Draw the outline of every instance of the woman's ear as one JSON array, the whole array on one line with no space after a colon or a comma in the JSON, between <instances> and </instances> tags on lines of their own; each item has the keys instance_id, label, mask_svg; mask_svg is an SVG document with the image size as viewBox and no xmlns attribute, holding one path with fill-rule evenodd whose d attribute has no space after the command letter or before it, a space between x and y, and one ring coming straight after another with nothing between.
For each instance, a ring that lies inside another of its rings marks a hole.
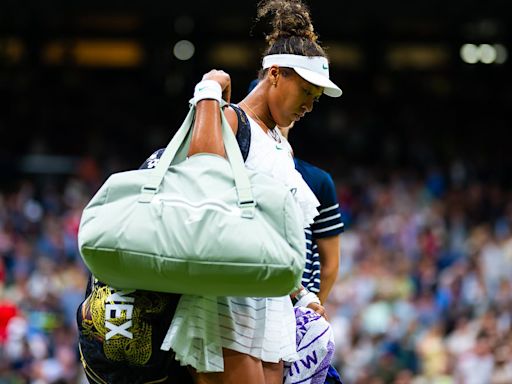
<instances>
[{"instance_id":1,"label":"woman's ear","mask_svg":"<svg viewBox=\"0 0 512 384\"><path fill-rule=\"evenodd\" d=\"M269 80L270 82L273 86L277 86L278 80L281 72L279 67L275 65L273 65L273 66L269 68L268 75Z\"/></svg>"}]
</instances>

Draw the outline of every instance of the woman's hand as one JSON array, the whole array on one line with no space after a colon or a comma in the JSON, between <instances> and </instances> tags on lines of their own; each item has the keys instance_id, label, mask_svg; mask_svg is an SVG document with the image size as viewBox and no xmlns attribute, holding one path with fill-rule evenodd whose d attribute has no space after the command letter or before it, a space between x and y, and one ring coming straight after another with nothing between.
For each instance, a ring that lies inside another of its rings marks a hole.
<instances>
[{"instance_id":1,"label":"woman's hand","mask_svg":"<svg viewBox=\"0 0 512 384\"><path fill-rule=\"evenodd\" d=\"M322 316L327 320L327 317L325 309L320 303L319 298L312 292L307 289L301 285L299 289L291 293L290 297L294 303L294 306L304 306L311 309L317 313Z\"/></svg>"},{"instance_id":2,"label":"woman's hand","mask_svg":"<svg viewBox=\"0 0 512 384\"><path fill-rule=\"evenodd\" d=\"M229 74L222 70L213 69L204 75L203 76L202 80L213 80L219 83L221 87L222 91L222 99L229 103L231 95L231 80Z\"/></svg>"},{"instance_id":3,"label":"woman's hand","mask_svg":"<svg viewBox=\"0 0 512 384\"><path fill-rule=\"evenodd\" d=\"M324 320L329 320L327 319L327 315L325 309L321 304L315 303L314 302L309 304L308 303L307 307L313 310L320 315L326 319Z\"/></svg>"}]
</instances>

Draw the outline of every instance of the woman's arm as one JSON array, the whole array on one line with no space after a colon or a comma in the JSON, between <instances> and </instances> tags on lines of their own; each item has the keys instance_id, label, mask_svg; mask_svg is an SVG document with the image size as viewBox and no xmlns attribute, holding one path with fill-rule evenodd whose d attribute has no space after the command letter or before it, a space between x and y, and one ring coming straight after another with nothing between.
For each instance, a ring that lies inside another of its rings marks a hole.
<instances>
[{"instance_id":1,"label":"woman's arm","mask_svg":"<svg viewBox=\"0 0 512 384\"><path fill-rule=\"evenodd\" d=\"M213 99L203 99L197 103L196 110L196 114L193 128L193 132L190 146L188 156L191 156L200 153L210 153L219 155L225 157L225 152L222 135L219 102Z\"/></svg>"},{"instance_id":2,"label":"woman's arm","mask_svg":"<svg viewBox=\"0 0 512 384\"><path fill-rule=\"evenodd\" d=\"M196 114L194 122L192 138L188 154L190 156L199 153L211 153L226 157L222 135L219 101L214 98L209 97L198 100L196 106ZM221 70L212 70L204 75L202 81L208 80L212 80L218 83L222 92L222 98L229 103L231 91L231 85L230 76L225 72ZM226 116L231 127L235 126L234 132L236 133L237 123L235 112L230 109L226 109ZM195 98L201 94L201 81L196 88Z\"/></svg>"},{"instance_id":3,"label":"woman's arm","mask_svg":"<svg viewBox=\"0 0 512 384\"><path fill-rule=\"evenodd\" d=\"M318 251L320 259L320 290L318 295L322 303L325 303L332 288L338 276L340 255L340 235L336 235L330 237L320 238L315 241L317 241Z\"/></svg>"}]
</instances>

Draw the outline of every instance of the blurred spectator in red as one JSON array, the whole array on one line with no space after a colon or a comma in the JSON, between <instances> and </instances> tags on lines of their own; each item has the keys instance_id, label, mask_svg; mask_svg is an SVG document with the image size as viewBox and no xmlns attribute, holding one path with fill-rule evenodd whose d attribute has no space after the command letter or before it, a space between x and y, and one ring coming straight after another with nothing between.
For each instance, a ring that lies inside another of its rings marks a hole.
<instances>
[{"instance_id":1,"label":"blurred spectator in red","mask_svg":"<svg viewBox=\"0 0 512 384\"><path fill-rule=\"evenodd\" d=\"M3 297L3 285L0 280L0 346L4 344L7 340L7 327L11 319L18 315L18 309L16 305L12 302Z\"/></svg>"}]
</instances>

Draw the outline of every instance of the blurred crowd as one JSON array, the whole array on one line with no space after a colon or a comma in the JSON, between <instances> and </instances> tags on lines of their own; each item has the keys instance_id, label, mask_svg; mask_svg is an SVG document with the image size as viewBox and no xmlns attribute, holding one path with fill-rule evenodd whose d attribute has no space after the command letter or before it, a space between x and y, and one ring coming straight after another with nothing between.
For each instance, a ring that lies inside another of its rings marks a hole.
<instances>
[{"instance_id":1,"label":"blurred crowd","mask_svg":"<svg viewBox=\"0 0 512 384\"><path fill-rule=\"evenodd\" d=\"M448 171L434 170L421 176L404 170L381 178L366 169L357 169L349 175L335 178L346 229L342 239L340 275L326 306L336 337L337 351L334 363L346 384L504 384L512 381L512 191L500 185L465 176L463 166ZM77 232L82 209L99 185L85 177L71 177L60 183L23 181L8 190L0 191L0 384L29 383L34 384L85 383L77 350L75 312L83 297L88 275L77 250Z\"/></svg>"},{"instance_id":2,"label":"blurred crowd","mask_svg":"<svg viewBox=\"0 0 512 384\"><path fill-rule=\"evenodd\" d=\"M77 233L81 212L91 193L82 181L70 180L61 191L50 185L39 189L32 182L24 181L13 191L0 193L0 384L30 383L35 384L60 383L84 383L77 352L76 310L83 298L88 275L77 248Z\"/></svg>"},{"instance_id":3,"label":"blurred crowd","mask_svg":"<svg viewBox=\"0 0 512 384\"><path fill-rule=\"evenodd\" d=\"M346 384L442 384L512 384L512 192L497 184L467 177L468 173L461 163L444 173L434 169L422 178L405 171L382 180L359 170L347 185L338 182L340 203L346 216L347 230L342 236L342 265L339 279L331 295L328 309L336 336L337 348L336 364Z\"/></svg>"}]
</instances>

